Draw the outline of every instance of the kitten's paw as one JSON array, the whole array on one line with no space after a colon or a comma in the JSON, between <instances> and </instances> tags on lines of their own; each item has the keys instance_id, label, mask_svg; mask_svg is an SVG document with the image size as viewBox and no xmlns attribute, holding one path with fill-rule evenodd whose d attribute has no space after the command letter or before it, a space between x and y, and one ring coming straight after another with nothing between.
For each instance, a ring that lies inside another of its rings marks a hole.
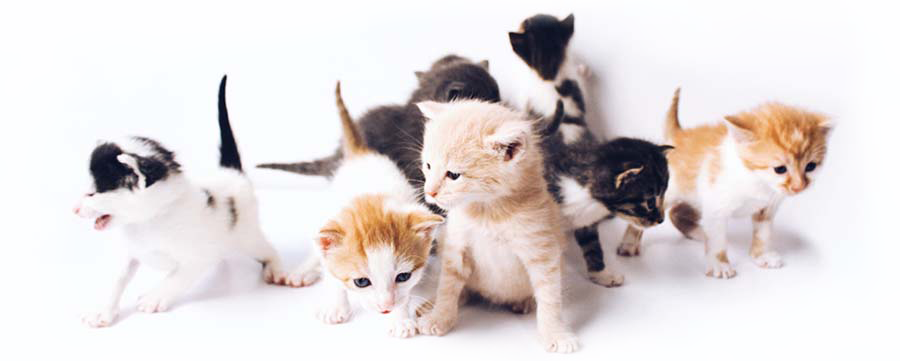
<instances>
[{"instance_id":1,"label":"kitten's paw","mask_svg":"<svg viewBox=\"0 0 900 361\"><path fill-rule=\"evenodd\" d=\"M351 315L351 310L348 308L343 306L335 307L325 307L321 309L317 312L317 318L321 321L327 324L338 324L343 323L349 320Z\"/></svg>"},{"instance_id":2,"label":"kitten's paw","mask_svg":"<svg viewBox=\"0 0 900 361\"><path fill-rule=\"evenodd\" d=\"M411 319L401 319L403 320L398 320L392 324L389 330L389 334L394 337L402 338L406 338L414 336L417 334L417 324L415 320Z\"/></svg>"},{"instance_id":3,"label":"kitten's paw","mask_svg":"<svg viewBox=\"0 0 900 361\"><path fill-rule=\"evenodd\" d=\"M82 322L86 325L94 328L98 328L111 326L117 317L117 310L103 310L105 311L87 313L82 315Z\"/></svg>"},{"instance_id":4,"label":"kitten's paw","mask_svg":"<svg viewBox=\"0 0 900 361\"><path fill-rule=\"evenodd\" d=\"M430 313L418 319L417 326L419 333L426 335L442 336L451 330L455 324L455 317L436 317L435 312L430 312Z\"/></svg>"},{"instance_id":5,"label":"kitten's paw","mask_svg":"<svg viewBox=\"0 0 900 361\"><path fill-rule=\"evenodd\" d=\"M529 299L511 304L508 306L511 312L518 314L529 314L536 309L536 302L534 298L529 298Z\"/></svg>"},{"instance_id":6,"label":"kitten's paw","mask_svg":"<svg viewBox=\"0 0 900 361\"><path fill-rule=\"evenodd\" d=\"M617 287L621 286L624 282L624 276L621 274L607 268L602 271L596 272L589 272L588 276L589 276L590 281L596 284L607 287Z\"/></svg>"},{"instance_id":7,"label":"kitten's paw","mask_svg":"<svg viewBox=\"0 0 900 361\"><path fill-rule=\"evenodd\" d=\"M137 310L143 312L148 313L165 312L169 308L171 301L168 297L161 295L157 295L153 293L150 293L140 297L138 301Z\"/></svg>"},{"instance_id":8,"label":"kitten's paw","mask_svg":"<svg viewBox=\"0 0 900 361\"><path fill-rule=\"evenodd\" d=\"M544 346L547 352L562 353L571 353L577 351L580 346L577 336L570 332L556 332L542 337Z\"/></svg>"},{"instance_id":9,"label":"kitten's paw","mask_svg":"<svg viewBox=\"0 0 900 361\"><path fill-rule=\"evenodd\" d=\"M777 253L773 251L769 251L757 256L752 258L754 263L758 266L762 268L780 268L783 266L783 262L781 256Z\"/></svg>"},{"instance_id":10,"label":"kitten's paw","mask_svg":"<svg viewBox=\"0 0 900 361\"><path fill-rule=\"evenodd\" d=\"M640 243L625 242L621 242L617 249L617 253L618 255L627 257L638 256L640 255Z\"/></svg>"},{"instance_id":11,"label":"kitten's paw","mask_svg":"<svg viewBox=\"0 0 900 361\"><path fill-rule=\"evenodd\" d=\"M292 287L303 287L310 286L315 283L320 279L320 270L305 270L303 271L295 271L290 273L286 278L286 284Z\"/></svg>"},{"instance_id":12,"label":"kitten's paw","mask_svg":"<svg viewBox=\"0 0 900 361\"><path fill-rule=\"evenodd\" d=\"M732 278L736 276L736 272L732 266L728 262L724 262L717 260L711 260L707 262L706 276L716 278L728 279Z\"/></svg>"},{"instance_id":13,"label":"kitten's paw","mask_svg":"<svg viewBox=\"0 0 900 361\"><path fill-rule=\"evenodd\" d=\"M275 262L269 262L264 265L263 271L263 278L266 283L278 285L288 285L288 276L283 270L280 265Z\"/></svg>"},{"instance_id":14,"label":"kitten's paw","mask_svg":"<svg viewBox=\"0 0 900 361\"><path fill-rule=\"evenodd\" d=\"M583 78L587 79L591 77L592 73L590 69L587 65L583 63L579 63L576 67L576 70L577 74Z\"/></svg>"}]
</instances>

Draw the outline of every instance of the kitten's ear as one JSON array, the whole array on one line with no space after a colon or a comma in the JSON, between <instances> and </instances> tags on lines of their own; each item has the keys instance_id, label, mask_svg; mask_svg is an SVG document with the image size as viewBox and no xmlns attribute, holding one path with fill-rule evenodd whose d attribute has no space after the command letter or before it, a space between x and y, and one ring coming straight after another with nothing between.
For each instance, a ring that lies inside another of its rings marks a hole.
<instances>
[{"instance_id":1,"label":"kitten's ear","mask_svg":"<svg viewBox=\"0 0 900 361\"><path fill-rule=\"evenodd\" d=\"M449 106L448 104L431 101L424 101L415 104L427 119L434 119L440 116L440 114L444 113Z\"/></svg>"},{"instance_id":2,"label":"kitten's ear","mask_svg":"<svg viewBox=\"0 0 900 361\"><path fill-rule=\"evenodd\" d=\"M414 211L409 215L411 224L413 224L412 229L421 239L431 241L434 237L436 229L445 222L444 218L427 211Z\"/></svg>"},{"instance_id":3,"label":"kitten's ear","mask_svg":"<svg viewBox=\"0 0 900 361\"><path fill-rule=\"evenodd\" d=\"M754 141L756 138L754 132L753 132L751 123L737 116L725 116L726 121L725 123L732 138L739 143L746 143Z\"/></svg>"},{"instance_id":4,"label":"kitten's ear","mask_svg":"<svg viewBox=\"0 0 900 361\"><path fill-rule=\"evenodd\" d=\"M466 85L464 82L454 81L449 84L446 91L445 96L446 101L449 102L457 99L462 95Z\"/></svg>"},{"instance_id":5,"label":"kitten's ear","mask_svg":"<svg viewBox=\"0 0 900 361\"><path fill-rule=\"evenodd\" d=\"M503 156L504 161L518 161L522 152L527 144L528 137L530 130L530 124L523 122L509 122L502 125L491 135L485 138L486 144L488 148Z\"/></svg>"},{"instance_id":6,"label":"kitten's ear","mask_svg":"<svg viewBox=\"0 0 900 361\"><path fill-rule=\"evenodd\" d=\"M834 127L834 126L830 119L829 119L825 116L819 116L818 122L818 126L822 135L822 136L827 137L832 131Z\"/></svg>"},{"instance_id":7,"label":"kitten's ear","mask_svg":"<svg viewBox=\"0 0 900 361\"><path fill-rule=\"evenodd\" d=\"M665 155L666 155L676 147L669 145L662 145L658 147L659 151Z\"/></svg>"},{"instance_id":8,"label":"kitten's ear","mask_svg":"<svg viewBox=\"0 0 900 361\"><path fill-rule=\"evenodd\" d=\"M335 221L329 221L319 232L317 236L317 244L322 252L324 253L335 248L335 247L339 246L343 237L343 232L340 226Z\"/></svg>"},{"instance_id":9,"label":"kitten's ear","mask_svg":"<svg viewBox=\"0 0 900 361\"><path fill-rule=\"evenodd\" d=\"M486 59L477 63L477 65L487 71L489 70L489 61Z\"/></svg>"},{"instance_id":10,"label":"kitten's ear","mask_svg":"<svg viewBox=\"0 0 900 361\"><path fill-rule=\"evenodd\" d=\"M616 177L615 184L615 188L618 189L623 185L633 180L636 176L638 174L642 171L644 167L640 165L640 167L628 169L622 172Z\"/></svg>"},{"instance_id":11,"label":"kitten's ear","mask_svg":"<svg viewBox=\"0 0 900 361\"><path fill-rule=\"evenodd\" d=\"M574 14L571 14L561 21L561 24L564 31L565 38L567 39L571 37L574 32Z\"/></svg>"},{"instance_id":12,"label":"kitten's ear","mask_svg":"<svg viewBox=\"0 0 900 361\"><path fill-rule=\"evenodd\" d=\"M420 71L415 71L414 73L416 77L420 84L423 82L426 72Z\"/></svg>"},{"instance_id":13,"label":"kitten's ear","mask_svg":"<svg viewBox=\"0 0 900 361\"><path fill-rule=\"evenodd\" d=\"M510 43L515 53L522 59L528 61L530 52L527 42L527 38L525 34L521 33L510 32L509 37Z\"/></svg>"},{"instance_id":14,"label":"kitten's ear","mask_svg":"<svg viewBox=\"0 0 900 361\"><path fill-rule=\"evenodd\" d=\"M137 175L138 179L137 185L139 189L145 188L147 186L146 182L146 178L142 171L139 165L139 160L137 156L125 153L117 155L117 160L121 163L129 168Z\"/></svg>"}]
</instances>

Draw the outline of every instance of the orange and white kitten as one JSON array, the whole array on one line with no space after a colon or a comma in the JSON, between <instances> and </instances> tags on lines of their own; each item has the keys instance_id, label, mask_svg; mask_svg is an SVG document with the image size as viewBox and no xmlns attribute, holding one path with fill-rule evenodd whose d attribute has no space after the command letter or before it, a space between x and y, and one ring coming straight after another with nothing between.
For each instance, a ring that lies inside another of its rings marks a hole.
<instances>
[{"instance_id":1,"label":"orange and white kitten","mask_svg":"<svg viewBox=\"0 0 900 361\"><path fill-rule=\"evenodd\" d=\"M317 315L323 322L334 324L347 321L352 313L347 293L360 297L363 308L372 309L384 314L390 314L393 321L388 333L397 337L408 337L416 335L416 324L410 308L411 289L422 279L436 228L445 220L417 201L416 193L403 174L390 159L368 148L343 104L338 83L336 95L344 135L342 163L333 175L331 186L339 209L320 230L315 243L318 253L291 275L292 282L302 286L315 282L319 277L321 264L325 269L324 282L329 289L330 297Z\"/></svg>"},{"instance_id":2,"label":"orange and white kitten","mask_svg":"<svg viewBox=\"0 0 900 361\"><path fill-rule=\"evenodd\" d=\"M751 216L754 227L750 255L757 266L765 268L780 268L783 260L771 247L772 219L780 204L786 196L798 194L809 187L825 158L830 124L826 116L777 103L766 103L752 110L726 117L723 123L682 130L678 118L679 89L675 93L667 118L666 138L675 148L668 155L671 176L666 201L672 223L687 237L705 241L706 263L706 276L730 279L737 274L728 259L726 229L728 218ZM628 246L637 251L639 238L636 242Z\"/></svg>"},{"instance_id":3,"label":"orange and white kitten","mask_svg":"<svg viewBox=\"0 0 900 361\"><path fill-rule=\"evenodd\" d=\"M425 125L422 155L426 200L448 210L446 234L440 245L441 271L434 308L418 320L419 333L443 336L457 321L459 303L464 291L476 293L493 303L509 305L514 311L527 312L536 304L537 321L540 337L546 349L552 352L574 352L579 346L577 338L562 320L562 254L566 240L559 208L547 190L543 174L543 161L538 140L532 129L532 122L523 114L495 104L470 100L450 103L423 102L417 104L428 120Z\"/></svg>"}]
</instances>

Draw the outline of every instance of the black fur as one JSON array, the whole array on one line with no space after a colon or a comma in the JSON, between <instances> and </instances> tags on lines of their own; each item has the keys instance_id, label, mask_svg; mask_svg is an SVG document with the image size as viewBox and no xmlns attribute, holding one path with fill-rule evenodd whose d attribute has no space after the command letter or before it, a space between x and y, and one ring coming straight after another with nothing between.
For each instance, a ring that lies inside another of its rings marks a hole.
<instances>
[{"instance_id":1,"label":"black fur","mask_svg":"<svg viewBox=\"0 0 900 361\"><path fill-rule=\"evenodd\" d=\"M576 82L570 79L565 79L560 85L556 87L557 93L562 97L568 97L572 98L578 109L580 114L584 114L586 110L585 102L580 88Z\"/></svg>"},{"instance_id":2,"label":"black fur","mask_svg":"<svg viewBox=\"0 0 900 361\"><path fill-rule=\"evenodd\" d=\"M231 168L242 172L242 165L236 142L231 128L226 103L226 92L227 74L221 78L218 96L218 120L220 131L221 144L220 147L220 166L226 168Z\"/></svg>"},{"instance_id":3,"label":"black fur","mask_svg":"<svg viewBox=\"0 0 900 361\"><path fill-rule=\"evenodd\" d=\"M101 193L123 188L131 190L138 185L139 176L130 167L120 162L117 157L122 154L127 154L136 158L138 170L145 178L144 187L149 187L157 182L165 179L171 174L180 173L180 164L175 161L174 153L160 145L157 141L143 137L131 137L134 141L143 143L153 149L153 154L146 157L131 153L126 153L117 145L113 143L104 143L97 146L91 154L90 170L94 183L96 192Z\"/></svg>"},{"instance_id":4,"label":"black fur","mask_svg":"<svg viewBox=\"0 0 900 361\"><path fill-rule=\"evenodd\" d=\"M538 73L542 79L550 81L555 80L561 66L565 60L566 54L566 47L574 32L574 15L570 15L561 21L550 15L539 14L524 20L520 28L520 32L510 32L509 37L512 48L517 55L527 64Z\"/></svg>"},{"instance_id":5,"label":"black fur","mask_svg":"<svg viewBox=\"0 0 900 361\"><path fill-rule=\"evenodd\" d=\"M583 257L585 260L589 272L598 272L605 269L605 265L602 248L599 242L598 228L599 222L597 222L588 227L579 228L574 232L574 236L583 253Z\"/></svg>"},{"instance_id":6,"label":"black fur","mask_svg":"<svg viewBox=\"0 0 900 361\"><path fill-rule=\"evenodd\" d=\"M214 209L216 208L216 200L213 194L207 189L203 189L204 192L207 197L207 199L206 203L207 207Z\"/></svg>"},{"instance_id":7,"label":"black fur","mask_svg":"<svg viewBox=\"0 0 900 361\"><path fill-rule=\"evenodd\" d=\"M467 59L454 55L447 55L434 63L428 72L415 72L419 82L419 87L415 90L409 100L408 104L429 100L441 102L447 102L458 99L479 99L492 102L500 102L498 85L488 72L486 62L475 64Z\"/></svg>"}]
</instances>

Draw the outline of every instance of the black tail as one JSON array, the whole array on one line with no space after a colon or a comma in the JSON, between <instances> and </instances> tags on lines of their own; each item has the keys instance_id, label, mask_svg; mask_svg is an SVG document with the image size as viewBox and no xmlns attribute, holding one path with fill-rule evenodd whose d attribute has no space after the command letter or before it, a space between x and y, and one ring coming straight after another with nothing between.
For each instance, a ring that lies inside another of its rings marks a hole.
<instances>
[{"instance_id":1,"label":"black tail","mask_svg":"<svg viewBox=\"0 0 900 361\"><path fill-rule=\"evenodd\" d=\"M258 164L256 168L261 168L281 170L305 175L309 175L331 177L340 164L342 157L342 153L338 151L332 155L324 158L307 162L287 163L272 163Z\"/></svg>"},{"instance_id":2,"label":"black tail","mask_svg":"<svg viewBox=\"0 0 900 361\"><path fill-rule=\"evenodd\" d=\"M218 120L219 124L221 141L220 150L220 166L226 168L231 168L242 172L242 166L236 142L230 125L226 102L226 90L227 74L221 78L218 97Z\"/></svg>"},{"instance_id":3,"label":"black tail","mask_svg":"<svg viewBox=\"0 0 900 361\"><path fill-rule=\"evenodd\" d=\"M549 136L555 133L559 128L562 122L565 117L564 105L562 100L558 100L556 104L554 115L549 124L548 123L540 133L543 136Z\"/></svg>"}]
</instances>

